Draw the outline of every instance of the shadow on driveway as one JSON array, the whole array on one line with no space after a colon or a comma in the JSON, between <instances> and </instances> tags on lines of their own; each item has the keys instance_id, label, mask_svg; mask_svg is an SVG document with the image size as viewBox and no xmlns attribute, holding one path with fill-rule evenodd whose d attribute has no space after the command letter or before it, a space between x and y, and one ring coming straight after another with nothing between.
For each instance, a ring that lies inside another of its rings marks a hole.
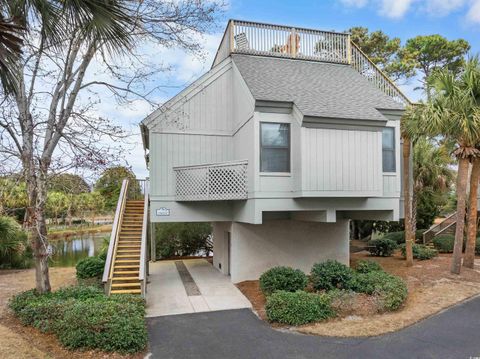
<instances>
[{"instance_id":1,"label":"shadow on driveway","mask_svg":"<svg viewBox=\"0 0 480 359\"><path fill-rule=\"evenodd\" d=\"M369 338L337 338L313 336L275 330L256 317L252 311L246 309L168 316L147 319L150 343L151 358L188 358L209 359L286 358L393 358L463 358L480 357L480 296L395 333Z\"/></svg>"}]
</instances>

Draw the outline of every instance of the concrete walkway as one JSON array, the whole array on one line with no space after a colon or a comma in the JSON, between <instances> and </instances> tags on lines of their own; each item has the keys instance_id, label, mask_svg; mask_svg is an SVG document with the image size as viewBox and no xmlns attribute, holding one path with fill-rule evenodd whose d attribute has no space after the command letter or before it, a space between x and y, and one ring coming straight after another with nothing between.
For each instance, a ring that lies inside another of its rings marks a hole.
<instances>
[{"instance_id":1,"label":"concrete walkway","mask_svg":"<svg viewBox=\"0 0 480 359\"><path fill-rule=\"evenodd\" d=\"M403 358L407 359L422 358L480 358L480 298L471 300L395 333L369 338L336 338L305 335L275 330L259 319L248 309L152 318L147 320L150 342L151 358L183 358L213 359L220 358L239 359L262 358L266 359L307 358L349 358Z\"/></svg>"},{"instance_id":2,"label":"concrete walkway","mask_svg":"<svg viewBox=\"0 0 480 359\"><path fill-rule=\"evenodd\" d=\"M230 278L221 273L205 260L201 259L192 259L188 260L176 261L175 260L150 263L150 270L149 283L147 287L147 317L223 310L245 308L251 308L251 304L245 296L230 282ZM186 276L190 278L190 282L185 280L185 272L180 275L178 267L182 271L183 265L174 262L183 262L187 270ZM199 290L186 290L196 286Z\"/></svg>"}]
</instances>

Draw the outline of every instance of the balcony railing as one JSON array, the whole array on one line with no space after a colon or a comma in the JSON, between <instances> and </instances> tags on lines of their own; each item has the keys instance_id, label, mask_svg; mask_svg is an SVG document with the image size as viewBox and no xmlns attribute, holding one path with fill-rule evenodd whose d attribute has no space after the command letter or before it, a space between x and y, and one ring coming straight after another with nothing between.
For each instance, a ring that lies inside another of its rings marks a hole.
<instances>
[{"instance_id":1,"label":"balcony railing","mask_svg":"<svg viewBox=\"0 0 480 359\"><path fill-rule=\"evenodd\" d=\"M220 200L238 200L247 199L247 168L248 162L245 160L202 165L174 167L176 180L175 184L176 188L176 201L197 201Z\"/></svg>"},{"instance_id":2,"label":"balcony railing","mask_svg":"<svg viewBox=\"0 0 480 359\"><path fill-rule=\"evenodd\" d=\"M348 64L378 88L396 101L405 104L410 104L409 100L387 76L352 42L348 33L341 33L283 26L235 20L231 20L224 34L213 63L213 67L233 53L237 53L266 56L292 58L315 61Z\"/></svg>"}]
</instances>

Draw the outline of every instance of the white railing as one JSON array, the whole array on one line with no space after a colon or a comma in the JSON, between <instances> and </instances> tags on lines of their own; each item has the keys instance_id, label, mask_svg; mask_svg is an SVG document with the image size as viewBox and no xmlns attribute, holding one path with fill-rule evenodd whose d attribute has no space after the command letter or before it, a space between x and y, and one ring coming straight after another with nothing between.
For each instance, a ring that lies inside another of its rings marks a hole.
<instances>
[{"instance_id":1,"label":"white railing","mask_svg":"<svg viewBox=\"0 0 480 359\"><path fill-rule=\"evenodd\" d=\"M314 61L348 64L378 88L396 101L407 105L412 103L409 100L381 69L377 66L352 42L348 33L342 33L299 28L268 24L234 20L230 20L214 59L213 67L233 53L237 53L275 57L295 58Z\"/></svg>"},{"instance_id":2,"label":"white railing","mask_svg":"<svg viewBox=\"0 0 480 359\"><path fill-rule=\"evenodd\" d=\"M188 166L174 167L176 180L175 184L176 188L176 201L183 201L225 200L239 200L247 198L247 171L248 161L243 160L241 161L235 161L220 163Z\"/></svg>"},{"instance_id":3,"label":"white railing","mask_svg":"<svg viewBox=\"0 0 480 359\"><path fill-rule=\"evenodd\" d=\"M149 183L147 179L143 183L144 205L142 228L141 242L140 255L139 280L141 284L142 297L145 297L146 293L146 285L147 271L148 265L147 246L149 215Z\"/></svg>"},{"instance_id":4,"label":"white railing","mask_svg":"<svg viewBox=\"0 0 480 359\"><path fill-rule=\"evenodd\" d=\"M383 92L394 99L395 101L406 104L410 104L409 100L393 82L362 52L358 46L352 43L351 50L351 66Z\"/></svg>"},{"instance_id":5,"label":"white railing","mask_svg":"<svg viewBox=\"0 0 480 359\"><path fill-rule=\"evenodd\" d=\"M109 244L102 280L105 286L105 290L108 295L110 292L110 286L112 281L114 261L115 255L116 255L118 239L123 218L123 215L126 203L129 180L125 178L122 182L122 185L118 200L111 234Z\"/></svg>"}]
</instances>

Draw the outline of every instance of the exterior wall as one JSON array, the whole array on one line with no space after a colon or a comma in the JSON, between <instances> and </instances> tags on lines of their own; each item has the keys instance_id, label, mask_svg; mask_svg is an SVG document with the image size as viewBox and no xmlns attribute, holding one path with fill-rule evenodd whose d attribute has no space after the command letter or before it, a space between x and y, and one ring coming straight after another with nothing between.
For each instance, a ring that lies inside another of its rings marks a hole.
<instances>
[{"instance_id":1,"label":"exterior wall","mask_svg":"<svg viewBox=\"0 0 480 359\"><path fill-rule=\"evenodd\" d=\"M215 223L214 228L214 266L218 269L221 262L224 275L228 269L228 251L226 247L225 231L231 230L231 258L230 269L232 282L236 283L241 281L258 279L262 273L272 267L282 265L294 267L308 273L314 263L330 259L335 259L347 265L349 264L349 223L345 220L341 220L336 223L318 223L287 220L272 220L260 225L245 224L236 222L223 224Z\"/></svg>"},{"instance_id":2,"label":"exterior wall","mask_svg":"<svg viewBox=\"0 0 480 359\"><path fill-rule=\"evenodd\" d=\"M380 129L372 130L348 129L302 128L302 195L327 196L382 196L382 134Z\"/></svg>"},{"instance_id":3,"label":"exterior wall","mask_svg":"<svg viewBox=\"0 0 480 359\"><path fill-rule=\"evenodd\" d=\"M395 136L396 142L395 141L396 150L396 173L383 173L383 197L392 197L399 198L401 194L401 176L403 163L402 156L402 148L400 132L400 119L396 120L388 120L386 127L395 127Z\"/></svg>"},{"instance_id":4,"label":"exterior wall","mask_svg":"<svg viewBox=\"0 0 480 359\"><path fill-rule=\"evenodd\" d=\"M214 267L221 271L223 274L228 275L229 267L228 249L227 232L231 232L232 222L217 222L213 224L213 263Z\"/></svg>"}]
</instances>

